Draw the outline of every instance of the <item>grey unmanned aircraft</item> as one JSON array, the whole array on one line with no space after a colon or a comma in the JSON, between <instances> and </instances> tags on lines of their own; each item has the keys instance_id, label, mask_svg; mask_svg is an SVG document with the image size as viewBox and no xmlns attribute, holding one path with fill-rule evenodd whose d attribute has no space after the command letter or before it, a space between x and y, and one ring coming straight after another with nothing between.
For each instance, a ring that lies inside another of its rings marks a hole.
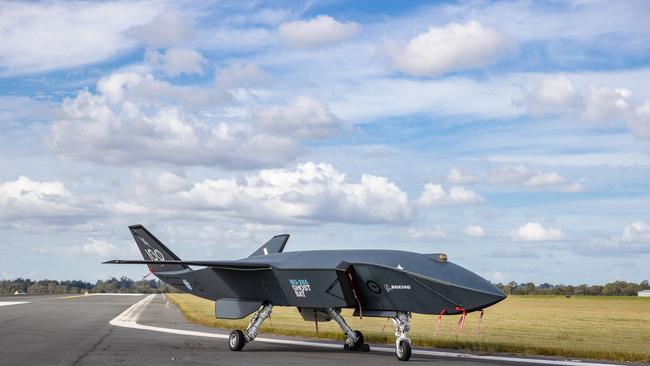
<instances>
[{"instance_id":1,"label":"grey unmanned aircraft","mask_svg":"<svg viewBox=\"0 0 650 366\"><path fill-rule=\"evenodd\" d=\"M246 330L232 330L229 339L230 350L238 351L254 340L261 325L270 316L273 306L296 306L305 320L320 322L334 320L339 324L346 337L343 349L369 351L362 333L351 329L341 315L341 308L355 308L354 316L391 318L395 326L397 359L405 361L411 357L411 341L407 336L411 313L438 314L463 314L484 309L504 299L505 295L491 283L476 274L448 261L446 254L423 254L394 250L329 250L282 252L290 235L276 235L247 258L236 260L212 261L182 261L142 225L134 225L129 227L145 260L112 260L103 263L122 264L146 264L151 272L164 282L184 292L215 301L215 317L229 319L242 319L255 311ZM198 270L191 269L189 265L206 267Z\"/></svg>"}]
</instances>

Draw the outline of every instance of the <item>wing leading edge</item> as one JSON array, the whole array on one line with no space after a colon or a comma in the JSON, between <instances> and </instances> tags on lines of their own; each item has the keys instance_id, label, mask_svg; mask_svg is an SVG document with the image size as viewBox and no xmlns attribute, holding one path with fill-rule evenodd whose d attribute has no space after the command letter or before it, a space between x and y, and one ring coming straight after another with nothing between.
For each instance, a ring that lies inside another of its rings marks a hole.
<instances>
[{"instance_id":1,"label":"wing leading edge","mask_svg":"<svg viewBox=\"0 0 650 366\"><path fill-rule=\"evenodd\" d=\"M103 264L136 264L159 265L169 264L170 265L188 265L203 266L213 268L220 268L238 270L263 270L272 269L271 265L263 263L250 263L239 261L203 261L169 260L164 261L144 260L116 260L105 261Z\"/></svg>"}]
</instances>

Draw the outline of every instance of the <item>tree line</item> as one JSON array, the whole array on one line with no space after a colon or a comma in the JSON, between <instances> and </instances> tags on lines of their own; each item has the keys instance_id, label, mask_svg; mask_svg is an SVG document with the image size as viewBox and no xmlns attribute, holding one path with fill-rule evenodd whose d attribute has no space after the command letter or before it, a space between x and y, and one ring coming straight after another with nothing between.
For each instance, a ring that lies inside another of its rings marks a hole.
<instances>
[{"instance_id":1,"label":"tree line","mask_svg":"<svg viewBox=\"0 0 650 366\"><path fill-rule=\"evenodd\" d=\"M92 293L145 293L178 292L176 289L156 279L135 281L125 276L118 279L114 277L107 280L99 280L95 283L79 280L67 280L63 281L51 280L41 280L35 281L28 279L0 280L0 294L13 294L17 292L31 294L78 294L87 292ZM537 285L531 282L525 283L510 282L506 284L499 283L495 285L508 295L557 295L614 296L636 296L639 291L650 289L648 279L638 283L617 281L601 285L565 285L561 284L553 285L546 283Z\"/></svg>"},{"instance_id":2,"label":"tree line","mask_svg":"<svg viewBox=\"0 0 650 366\"><path fill-rule=\"evenodd\" d=\"M66 280L62 281L52 280L41 280L35 281L28 279L19 278L12 280L0 280L0 294L15 294L16 292L30 294L77 294L89 292L90 293L146 293L177 292L176 289L163 283L157 279L135 281L124 276L118 279L114 277L107 280L99 280L95 283L79 280Z\"/></svg>"},{"instance_id":3,"label":"tree line","mask_svg":"<svg viewBox=\"0 0 650 366\"><path fill-rule=\"evenodd\" d=\"M585 284L577 285L562 285L564 284L553 285L546 283L536 285L530 282L526 283L518 283L513 281L509 283L505 284L500 283L495 285L507 295L561 295L570 296L574 295L597 296L637 296L638 292L642 290L650 290L650 285L647 279L637 284L632 282L620 281L611 282L604 285L589 285Z\"/></svg>"}]
</instances>

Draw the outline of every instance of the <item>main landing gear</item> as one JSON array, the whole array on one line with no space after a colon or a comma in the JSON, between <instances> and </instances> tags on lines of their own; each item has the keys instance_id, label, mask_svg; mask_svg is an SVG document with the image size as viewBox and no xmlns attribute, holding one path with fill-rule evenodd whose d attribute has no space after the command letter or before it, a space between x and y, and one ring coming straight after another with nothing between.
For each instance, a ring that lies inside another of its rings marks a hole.
<instances>
[{"instance_id":1,"label":"main landing gear","mask_svg":"<svg viewBox=\"0 0 650 366\"><path fill-rule=\"evenodd\" d=\"M411 356L411 340L407 336L408 331L411 329L409 324L411 316L411 312L397 312L396 316L392 319L394 323L395 327L396 345L396 355L398 360L403 361L408 361Z\"/></svg>"},{"instance_id":2,"label":"main landing gear","mask_svg":"<svg viewBox=\"0 0 650 366\"><path fill-rule=\"evenodd\" d=\"M264 321L270 316L272 309L272 304L264 304L253 316L245 332L238 329L231 331L229 339L229 347L231 351L241 351L246 343L252 342L256 337L259 329Z\"/></svg>"},{"instance_id":3,"label":"main landing gear","mask_svg":"<svg viewBox=\"0 0 650 366\"><path fill-rule=\"evenodd\" d=\"M233 351L241 351L246 344L252 342L256 337L259 329L264 321L270 316L272 309L272 304L264 304L253 316L245 332L238 329L231 331L229 338L229 348ZM408 361L411 357L411 340L406 336L410 329L411 312L397 312L395 316L392 320L395 326L396 346L396 355L399 361ZM330 318L335 320L339 325L347 337L344 344L344 350L369 352L370 348L369 345L365 343L363 334L359 331L354 331L349 327L340 313L340 309L330 308L326 308L327 312Z\"/></svg>"},{"instance_id":4,"label":"main landing gear","mask_svg":"<svg viewBox=\"0 0 650 366\"><path fill-rule=\"evenodd\" d=\"M328 315L337 322L345 334L346 338L344 345L344 350L355 351L359 351L368 352L370 349L369 345L365 343L363 334L359 331L353 331L347 324L343 318L340 314L340 309L327 308Z\"/></svg>"}]
</instances>

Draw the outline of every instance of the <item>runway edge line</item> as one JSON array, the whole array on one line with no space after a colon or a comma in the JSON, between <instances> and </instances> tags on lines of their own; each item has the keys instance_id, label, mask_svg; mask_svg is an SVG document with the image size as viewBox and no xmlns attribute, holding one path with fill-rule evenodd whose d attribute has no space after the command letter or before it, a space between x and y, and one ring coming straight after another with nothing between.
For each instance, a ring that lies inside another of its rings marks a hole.
<instances>
[{"instance_id":1,"label":"runway edge line","mask_svg":"<svg viewBox=\"0 0 650 366\"><path fill-rule=\"evenodd\" d=\"M114 326L172 334L202 337L224 339L228 339L230 335L222 334L143 325L136 322L147 306L152 302L156 295L152 294L131 306L108 323ZM600 363L565 360L550 360L530 358L478 355L452 352L436 351L413 349L412 354L438 357L488 361L523 363L544 365L567 366L615 366L620 364L608 363ZM341 345L308 341L302 341L259 337L254 341L264 343L290 345L335 349L342 349ZM394 348L372 346L370 350L374 351L394 353Z\"/></svg>"},{"instance_id":2,"label":"runway edge line","mask_svg":"<svg viewBox=\"0 0 650 366\"><path fill-rule=\"evenodd\" d=\"M15 305L28 304L31 302L25 301L0 301L0 306L8 306Z\"/></svg>"}]
</instances>

